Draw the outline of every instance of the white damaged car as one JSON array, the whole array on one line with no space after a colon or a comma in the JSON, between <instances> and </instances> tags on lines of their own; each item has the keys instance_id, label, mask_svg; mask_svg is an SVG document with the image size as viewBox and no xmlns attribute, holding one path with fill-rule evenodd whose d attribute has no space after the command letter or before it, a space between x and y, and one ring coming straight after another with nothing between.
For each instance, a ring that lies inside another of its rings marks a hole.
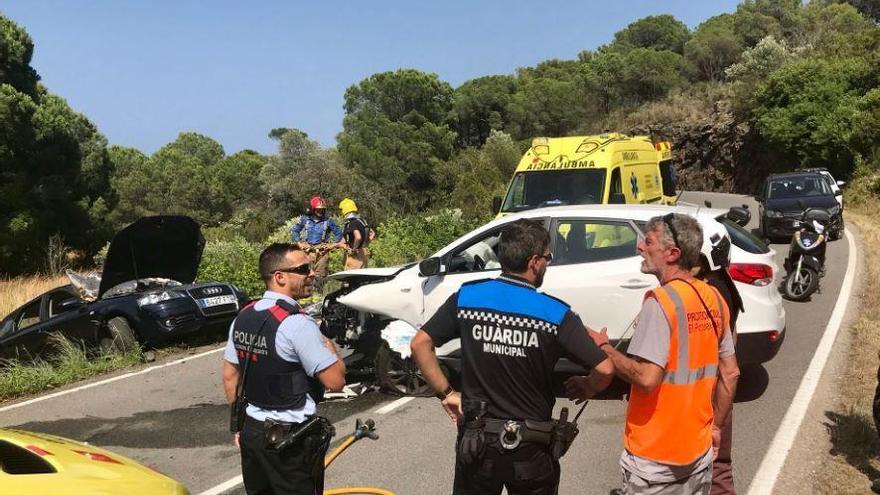
<instances>
[{"instance_id":1,"label":"white damaged car","mask_svg":"<svg viewBox=\"0 0 880 495\"><path fill-rule=\"evenodd\" d=\"M737 212L686 205L581 205L536 209L497 219L459 238L421 262L392 268L371 268L336 273L329 278L342 281L342 288L324 298L321 329L340 344L354 347L356 355L368 358L375 354L375 372L382 387L403 394L429 394L430 390L409 358L409 341L421 325L429 319L443 302L465 282L500 275L500 265L495 253L501 232L507 224L523 217L542 220L551 234L551 251L555 256L548 267L541 290L570 304L586 324L595 328L606 326L611 340L625 345L632 333L631 325L640 308L645 291L658 285L656 277L639 272L641 260L636 247L649 218L671 212L690 214L702 223L719 222L727 229L732 241L730 273L743 299L744 312L738 319L737 353L740 363L751 364L770 361L779 351L785 332L785 311L777 288L781 273L774 259L774 251L738 224L747 222ZM436 351L443 364L455 371L459 368L459 342L456 338ZM564 360L557 369L573 366Z\"/></svg>"}]
</instances>

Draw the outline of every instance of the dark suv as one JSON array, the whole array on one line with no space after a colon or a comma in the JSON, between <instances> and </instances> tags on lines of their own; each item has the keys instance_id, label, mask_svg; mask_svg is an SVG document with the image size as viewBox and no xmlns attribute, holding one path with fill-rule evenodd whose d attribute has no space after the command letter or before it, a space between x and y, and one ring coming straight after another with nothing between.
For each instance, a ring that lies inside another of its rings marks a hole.
<instances>
[{"instance_id":1,"label":"dark suv","mask_svg":"<svg viewBox=\"0 0 880 495\"><path fill-rule=\"evenodd\" d=\"M844 224L841 208L825 176L819 173L809 172L794 172L796 173L773 174L768 177L756 198L760 204L760 229L763 236L771 240L790 237L798 228L795 220L800 219L804 210L808 208L825 210L831 217L831 224L827 226L830 239L838 239L843 235Z\"/></svg>"}]
</instances>

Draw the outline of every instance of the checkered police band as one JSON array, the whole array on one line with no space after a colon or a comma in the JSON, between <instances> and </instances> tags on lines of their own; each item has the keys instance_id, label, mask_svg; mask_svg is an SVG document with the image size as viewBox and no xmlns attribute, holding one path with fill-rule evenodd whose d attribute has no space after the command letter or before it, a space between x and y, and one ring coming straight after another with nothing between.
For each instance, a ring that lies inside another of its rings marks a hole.
<instances>
[{"instance_id":1,"label":"checkered police band","mask_svg":"<svg viewBox=\"0 0 880 495\"><path fill-rule=\"evenodd\" d=\"M542 320L524 316L507 315L478 310L468 309L459 309L457 316L461 319L492 323L497 325L506 327L536 330L549 334L556 335L559 326Z\"/></svg>"}]
</instances>

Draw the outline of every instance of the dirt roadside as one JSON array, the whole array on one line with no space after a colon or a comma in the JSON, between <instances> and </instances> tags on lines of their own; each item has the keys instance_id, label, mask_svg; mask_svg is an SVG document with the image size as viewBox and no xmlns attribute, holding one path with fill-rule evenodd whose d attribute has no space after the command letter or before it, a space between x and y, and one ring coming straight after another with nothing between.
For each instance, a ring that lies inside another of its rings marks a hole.
<instances>
[{"instance_id":1,"label":"dirt roadside","mask_svg":"<svg viewBox=\"0 0 880 495\"><path fill-rule=\"evenodd\" d=\"M880 476L880 464L876 458L878 442L870 414L870 405L876 383L877 341L880 337L880 330L866 323L867 312L876 305L877 297L866 292L877 289L878 254L866 251L866 236L876 236L880 230L875 220L863 215L854 215L848 225L856 240L858 256L852 299L845 315L842 327L799 431L775 486L774 493L800 495L809 493L824 494L857 494L872 493L872 485Z\"/></svg>"}]
</instances>

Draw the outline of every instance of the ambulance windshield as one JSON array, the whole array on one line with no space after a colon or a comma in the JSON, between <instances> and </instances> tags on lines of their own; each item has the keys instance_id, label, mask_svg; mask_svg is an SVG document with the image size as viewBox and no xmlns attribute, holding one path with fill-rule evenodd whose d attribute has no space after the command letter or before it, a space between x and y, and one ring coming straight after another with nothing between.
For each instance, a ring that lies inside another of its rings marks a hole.
<instances>
[{"instance_id":1,"label":"ambulance windshield","mask_svg":"<svg viewBox=\"0 0 880 495\"><path fill-rule=\"evenodd\" d=\"M602 203L604 189L605 169L577 169L573 170L558 170L535 172L523 172L516 174L501 208L501 212L515 212L548 206L569 205L594 204Z\"/></svg>"}]
</instances>

